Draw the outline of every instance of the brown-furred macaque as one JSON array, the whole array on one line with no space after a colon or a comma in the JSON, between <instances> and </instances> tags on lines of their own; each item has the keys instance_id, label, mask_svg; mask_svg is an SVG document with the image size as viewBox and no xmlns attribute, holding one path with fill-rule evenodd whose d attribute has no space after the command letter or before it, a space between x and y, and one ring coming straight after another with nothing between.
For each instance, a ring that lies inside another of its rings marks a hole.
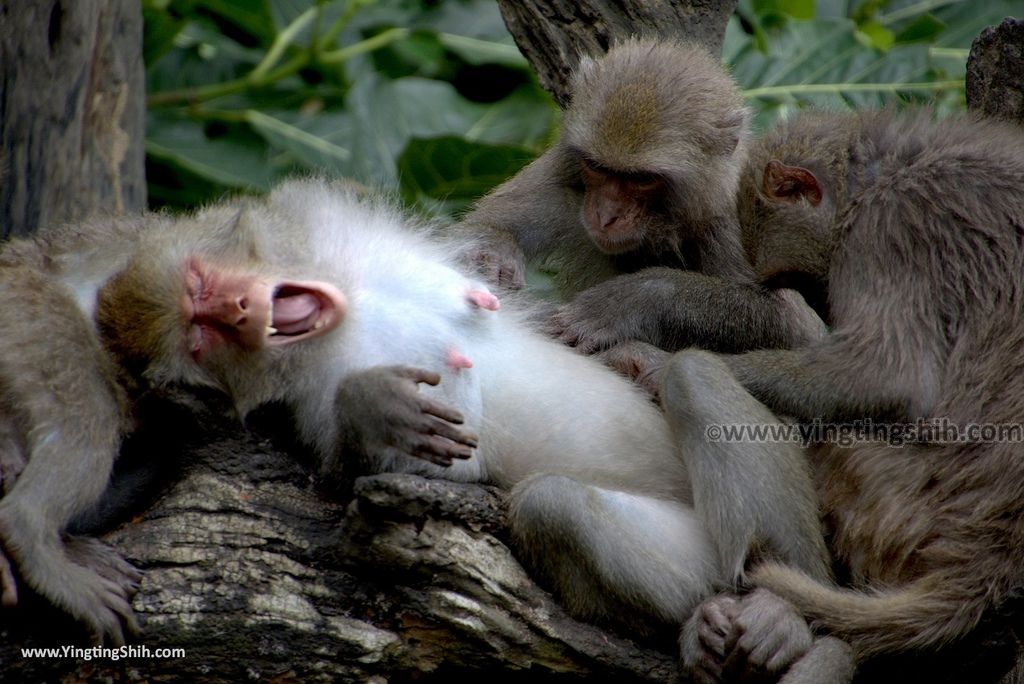
<instances>
[{"instance_id":1,"label":"brown-furred macaque","mask_svg":"<svg viewBox=\"0 0 1024 684\"><path fill-rule=\"evenodd\" d=\"M528 312L500 303L484 284L458 270L449 245L411 228L394 209L340 187L309 179L286 183L265 199L228 202L142 233L128 258L100 288L96 318L104 343L118 365L154 385L171 382L218 388L228 395L241 414L272 400L293 409L298 435L319 457L325 480L338 483L365 472L400 471L461 481L493 483L510 490L510 532L523 561L550 583L577 617L628 622L642 628L682 624L699 601L742 577L750 553L791 563L824 582L829 578L814 492L797 445L709 444L702 435L712 422L768 422L771 416L718 366L679 366L673 376L677 390L664 415L624 377L530 328Z\"/></svg>"},{"instance_id":2,"label":"brown-furred macaque","mask_svg":"<svg viewBox=\"0 0 1024 684\"><path fill-rule=\"evenodd\" d=\"M111 221L95 227L88 240L80 240L76 230L55 230L36 240L13 240L0 250L0 286L5 304L0 308L0 322L9 332L0 352L0 465L4 495L0 503L0 589L4 606L19 602L15 568L27 585L86 624L97 638L123 644L125 628L135 631L135 622L129 600L141 575L136 570L95 539L63 535L66 523L101 497L123 434L129 426L128 394L108 356L102 350L92 318L96 292L108 272L123 264L127 255L120 248L120 239L134 233L128 222Z\"/></svg>"},{"instance_id":3,"label":"brown-furred macaque","mask_svg":"<svg viewBox=\"0 0 1024 684\"><path fill-rule=\"evenodd\" d=\"M745 247L759 278L818 289L834 330L823 340L800 350L763 350L722 358L736 378L771 409L804 421L874 420L876 429L894 431L908 422L947 423L954 432L896 436L907 440L901 449L869 438L848 448L826 443L809 451L835 559L853 587L841 590L821 584L794 568L768 563L752 570L748 581L788 601L816 630L849 643L864 681L966 681L961 659L970 658L970 681L994 681L1012 665L1016 640L1010 629L1021 618L1016 607L1024 580L1024 468L1019 445L1024 409L1024 130L1004 123L958 116L935 122L928 110L915 112L808 113L780 125L753 148L740 188ZM715 670L731 655L721 641L690 638L690 663ZM743 611L711 607L690 631L728 634ZM993 432L971 433L984 425Z\"/></svg>"},{"instance_id":4,"label":"brown-furred macaque","mask_svg":"<svg viewBox=\"0 0 1024 684\"><path fill-rule=\"evenodd\" d=\"M718 61L701 46L633 39L615 45L604 57L583 59L573 78L571 104L565 112L561 137L546 153L480 201L455 229L456 234L471 237L462 254L493 285L518 289L525 284L526 261L545 257L557 263L559 288L573 300L561 306L549 321L549 333L587 354L635 339L672 351L691 345L729 352L800 345L823 335L823 324L794 293L773 292L756 283L741 244L735 204L739 174L748 150L747 112L735 84Z\"/></svg>"}]
</instances>

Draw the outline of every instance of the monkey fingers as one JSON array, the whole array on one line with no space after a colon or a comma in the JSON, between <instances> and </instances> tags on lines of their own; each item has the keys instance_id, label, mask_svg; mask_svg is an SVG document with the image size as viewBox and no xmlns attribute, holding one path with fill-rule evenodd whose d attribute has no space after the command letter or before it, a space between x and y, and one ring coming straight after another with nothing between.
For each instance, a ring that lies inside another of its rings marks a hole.
<instances>
[{"instance_id":1,"label":"monkey fingers","mask_svg":"<svg viewBox=\"0 0 1024 684\"><path fill-rule=\"evenodd\" d=\"M600 353L598 357L603 363L629 378L654 399L658 399L665 365L671 354L652 345L636 340L618 344Z\"/></svg>"},{"instance_id":2,"label":"monkey fingers","mask_svg":"<svg viewBox=\"0 0 1024 684\"><path fill-rule=\"evenodd\" d=\"M84 617L91 626L96 643L101 643L106 639L115 646L125 645L125 630L134 635L140 631L131 606L122 588L118 583L96 575L98 585L89 588L98 592L97 598L102 602L103 606Z\"/></svg>"},{"instance_id":3,"label":"monkey fingers","mask_svg":"<svg viewBox=\"0 0 1024 684\"><path fill-rule=\"evenodd\" d=\"M731 637L734 627L734 616L740 602L732 596L721 594L708 599L700 605L686 622L680 636L681 663L684 671L689 673L693 681L700 684L710 684L721 681L727 652L727 641Z\"/></svg>"},{"instance_id":4,"label":"monkey fingers","mask_svg":"<svg viewBox=\"0 0 1024 684\"><path fill-rule=\"evenodd\" d=\"M578 307L571 303L559 308L551 317L546 325L546 329L549 334L567 346L573 347L583 354L592 354L604 348L610 347L620 340L615 337L610 330L583 319Z\"/></svg>"},{"instance_id":5,"label":"monkey fingers","mask_svg":"<svg viewBox=\"0 0 1024 684\"><path fill-rule=\"evenodd\" d=\"M439 373L419 368L408 366L402 366L394 369L394 373L399 377L411 380L415 383L425 383L432 386L436 386L440 383L441 377Z\"/></svg>"},{"instance_id":6,"label":"monkey fingers","mask_svg":"<svg viewBox=\"0 0 1024 684\"><path fill-rule=\"evenodd\" d=\"M103 578L116 583L127 596L133 596L136 592L143 576L142 572L126 561L112 548L100 540L89 537L68 536L65 540L65 546L68 557L73 561L94 571Z\"/></svg>"},{"instance_id":7,"label":"monkey fingers","mask_svg":"<svg viewBox=\"0 0 1024 684\"><path fill-rule=\"evenodd\" d=\"M758 589L742 599L734 619L734 630L726 645L728 655L725 665L726 674L740 679L754 675L777 675L782 673L809 650L813 641L813 637L806 622L789 603L766 590Z\"/></svg>"},{"instance_id":8,"label":"monkey fingers","mask_svg":"<svg viewBox=\"0 0 1024 684\"><path fill-rule=\"evenodd\" d=\"M481 244L473 246L465 255L463 259L471 268L483 277L486 282L499 287L510 290L518 290L525 286L525 258L520 248L510 238L497 244Z\"/></svg>"},{"instance_id":9,"label":"monkey fingers","mask_svg":"<svg viewBox=\"0 0 1024 684\"><path fill-rule=\"evenodd\" d=\"M454 459L464 460L470 458L473 453L473 448L440 435L432 434L420 435L411 451L411 455L423 459L440 466L447 467L451 465Z\"/></svg>"}]
</instances>

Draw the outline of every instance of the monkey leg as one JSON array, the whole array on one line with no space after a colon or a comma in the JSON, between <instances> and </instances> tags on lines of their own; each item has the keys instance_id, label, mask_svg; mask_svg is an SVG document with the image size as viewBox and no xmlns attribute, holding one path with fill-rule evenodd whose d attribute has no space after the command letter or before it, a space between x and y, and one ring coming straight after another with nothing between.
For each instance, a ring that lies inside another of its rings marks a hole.
<instances>
[{"instance_id":1,"label":"monkey leg","mask_svg":"<svg viewBox=\"0 0 1024 684\"><path fill-rule=\"evenodd\" d=\"M752 547L784 561L825 582L829 582L828 555L821 530L816 495L802 448L780 421L737 382L721 359L707 352L688 350L676 354L667 365L661 395L662 403L681 455L690 473L696 510L717 547L721 566L729 581L740 582Z\"/></svg>"},{"instance_id":2,"label":"monkey leg","mask_svg":"<svg viewBox=\"0 0 1024 684\"><path fill-rule=\"evenodd\" d=\"M633 626L651 628L652 617L668 625L680 625L701 599L709 594L719 574L714 547L691 507L681 503L656 499L586 484L565 476L540 474L523 481L512 491L510 503L510 529L525 565L548 581L573 614L585 618L623 621L640 614Z\"/></svg>"}]
</instances>

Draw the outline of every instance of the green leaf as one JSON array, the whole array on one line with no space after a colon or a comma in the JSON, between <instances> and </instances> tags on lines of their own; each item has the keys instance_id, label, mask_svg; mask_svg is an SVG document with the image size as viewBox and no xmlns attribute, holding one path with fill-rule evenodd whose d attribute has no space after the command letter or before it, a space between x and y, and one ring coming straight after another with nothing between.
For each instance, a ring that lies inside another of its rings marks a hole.
<instances>
[{"instance_id":1,"label":"green leaf","mask_svg":"<svg viewBox=\"0 0 1024 684\"><path fill-rule=\"evenodd\" d=\"M896 41L902 43L929 41L933 41L946 27L944 23L931 14L925 14L901 29L896 37Z\"/></svg>"},{"instance_id":2,"label":"green leaf","mask_svg":"<svg viewBox=\"0 0 1024 684\"><path fill-rule=\"evenodd\" d=\"M311 170L344 171L353 156L350 150L320 135L307 131L280 118L255 110L247 110L244 119L273 146L291 153L294 161Z\"/></svg>"},{"instance_id":3,"label":"green leaf","mask_svg":"<svg viewBox=\"0 0 1024 684\"><path fill-rule=\"evenodd\" d=\"M215 15L239 28L261 44L265 46L269 45L275 33L273 21L267 0L193 0L193 7L198 10L203 9L209 14Z\"/></svg>"},{"instance_id":4,"label":"green leaf","mask_svg":"<svg viewBox=\"0 0 1024 684\"><path fill-rule=\"evenodd\" d=\"M519 147L504 145L488 145L470 142L452 135L429 139L413 138L398 159L398 168L401 180L400 188L403 198L410 203L424 203L424 199L439 201L447 212L458 211L518 171L534 157L532 151Z\"/></svg>"},{"instance_id":5,"label":"green leaf","mask_svg":"<svg viewBox=\"0 0 1024 684\"><path fill-rule=\"evenodd\" d=\"M815 0L754 0L752 4L753 11L761 15L766 15L770 13L775 13L785 15L799 19L812 19L815 15Z\"/></svg>"},{"instance_id":6,"label":"green leaf","mask_svg":"<svg viewBox=\"0 0 1024 684\"><path fill-rule=\"evenodd\" d=\"M952 89L957 93L963 86L937 68L925 44L896 44L884 54L857 41L857 25L849 19L834 20L792 21L770 41L767 54L757 50L751 41L734 49L732 72L749 97L756 98L752 103L757 109L756 124L760 127L770 126L777 117L787 115L790 110L813 105L833 109L876 108L910 93L940 93Z\"/></svg>"},{"instance_id":7,"label":"green leaf","mask_svg":"<svg viewBox=\"0 0 1024 684\"><path fill-rule=\"evenodd\" d=\"M866 37L869 45L884 52L889 50L893 45L895 41L893 33L883 25L876 21L868 21L859 25L859 32Z\"/></svg>"},{"instance_id":8,"label":"green leaf","mask_svg":"<svg viewBox=\"0 0 1024 684\"><path fill-rule=\"evenodd\" d=\"M214 138L208 137L199 123L165 113L150 113L147 119L146 154L186 170L195 175L224 186L257 190L267 190L275 179L275 174L263 148L239 131L230 131L224 135Z\"/></svg>"}]
</instances>

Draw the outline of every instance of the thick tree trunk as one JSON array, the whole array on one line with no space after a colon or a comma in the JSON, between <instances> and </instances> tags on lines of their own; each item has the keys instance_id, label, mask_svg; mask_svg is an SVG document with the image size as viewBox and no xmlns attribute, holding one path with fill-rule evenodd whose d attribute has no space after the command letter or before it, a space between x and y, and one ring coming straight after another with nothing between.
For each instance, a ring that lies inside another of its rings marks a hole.
<instances>
[{"instance_id":1,"label":"thick tree trunk","mask_svg":"<svg viewBox=\"0 0 1024 684\"><path fill-rule=\"evenodd\" d=\"M141 4L136 0L0 0L0 237L30 233L47 224L85 217L103 211L136 211L145 208L144 149L144 69L141 56L142 38Z\"/></svg>"},{"instance_id":2,"label":"thick tree trunk","mask_svg":"<svg viewBox=\"0 0 1024 684\"><path fill-rule=\"evenodd\" d=\"M1013 121L1024 125L1024 18L1007 18L999 25L986 28L973 42L967 64L966 96L969 108L988 115Z\"/></svg>"},{"instance_id":3,"label":"thick tree trunk","mask_svg":"<svg viewBox=\"0 0 1024 684\"><path fill-rule=\"evenodd\" d=\"M622 1L604 0L498 0L504 20L519 47L537 73L541 84L564 107L568 101L568 79L581 54L600 55L607 51L613 42L631 36L672 37L702 43L714 54L720 54L727 21L736 4L735 0Z\"/></svg>"}]
</instances>

